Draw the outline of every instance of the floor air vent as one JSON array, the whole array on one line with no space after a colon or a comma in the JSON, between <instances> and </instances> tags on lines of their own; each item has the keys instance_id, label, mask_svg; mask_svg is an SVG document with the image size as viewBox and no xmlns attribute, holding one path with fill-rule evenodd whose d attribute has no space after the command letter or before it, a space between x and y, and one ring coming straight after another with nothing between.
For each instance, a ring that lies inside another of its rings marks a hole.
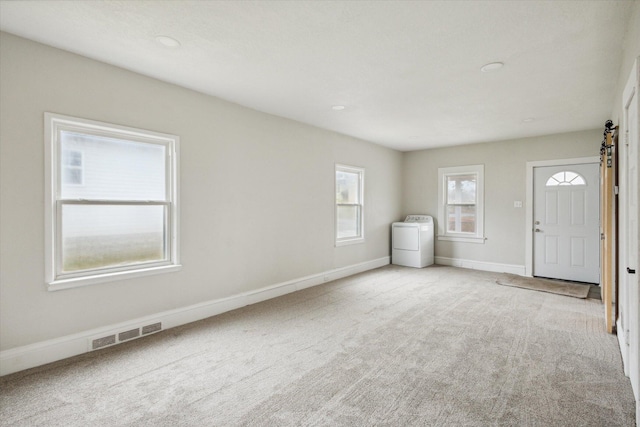
<instances>
[{"instance_id":1,"label":"floor air vent","mask_svg":"<svg viewBox=\"0 0 640 427\"><path fill-rule=\"evenodd\" d=\"M141 329L138 328L123 332L122 332L118 334L118 341L124 341L135 338L140 336L140 330Z\"/></svg>"},{"instance_id":2,"label":"floor air vent","mask_svg":"<svg viewBox=\"0 0 640 427\"><path fill-rule=\"evenodd\" d=\"M142 330L142 334L144 335L162 330L162 326L161 322L159 322L152 324L144 326L143 326Z\"/></svg>"},{"instance_id":3,"label":"floor air vent","mask_svg":"<svg viewBox=\"0 0 640 427\"><path fill-rule=\"evenodd\" d=\"M116 343L116 336L114 335L110 335L105 337L94 339L92 342L92 349L94 350L107 346L111 345Z\"/></svg>"},{"instance_id":4,"label":"floor air vent","mask_svg":"<svg viewBox=\"0 0 640 427\"><path fill-rule=\"evenodd\" d=\"M110 334L110 335L95 337L88 340L89 346L88 351L96 350L123 342L142 337L142 336L151 334L162 330L162 322L156 322L154 323L120 332L116 331L106 332Z\"/></svg>"}]
</instances>

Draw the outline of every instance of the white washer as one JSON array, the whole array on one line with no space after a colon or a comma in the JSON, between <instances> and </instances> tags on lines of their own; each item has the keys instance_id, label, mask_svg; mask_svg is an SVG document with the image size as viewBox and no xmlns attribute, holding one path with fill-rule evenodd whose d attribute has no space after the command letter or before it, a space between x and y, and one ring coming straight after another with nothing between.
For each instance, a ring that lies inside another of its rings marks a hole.
<instances>
[{"instance_id":1,"label":"white washer","mask_svg":"<svg viewBox=\"0 0 640 427\"><path fill-rule=\"evenodd\" d=\"M408 215L403 222L396 222L392 224L392 264L420 268L425 267L434 263L434 230L433 217L426 215Z\"/></svg>"}]
</instances>

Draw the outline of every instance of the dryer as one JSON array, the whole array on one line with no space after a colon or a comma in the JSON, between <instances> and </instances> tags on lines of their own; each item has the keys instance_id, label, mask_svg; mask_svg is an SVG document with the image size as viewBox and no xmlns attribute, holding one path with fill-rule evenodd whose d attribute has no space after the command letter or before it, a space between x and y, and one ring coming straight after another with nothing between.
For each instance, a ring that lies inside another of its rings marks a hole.
<instances>
[{"instance_id":1,"label":"dryer","mask_svg":"<svg viewBox=\"0 0 640 427\"><path fill-rule=\"evenodd\" d=\"M433 217L426 215L408 215L403 222L394 222L392 225L392 264L418 268L422 268L434 263L434 228Z\"/></svg>"}]
</instances>

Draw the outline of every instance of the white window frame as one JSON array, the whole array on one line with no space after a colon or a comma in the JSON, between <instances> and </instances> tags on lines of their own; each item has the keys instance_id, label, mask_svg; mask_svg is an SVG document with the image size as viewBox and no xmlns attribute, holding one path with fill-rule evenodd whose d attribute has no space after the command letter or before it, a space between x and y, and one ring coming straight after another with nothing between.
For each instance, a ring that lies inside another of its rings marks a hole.
<instances>
[{"instance_id":1,"label":"white window frame","mask_svg":"<svg viewBox=\"0 0 640 427\"><path fill-rule=\"evenodd\" d=\"M484 228L484 165L470 165L464 166L438 168L438 240L471 243L485 243ZM447 209L447 177L455 175L467 175L470 174L475 174L477 178L476 183L476 229L475 233L463 232L453 232L447 231L447 217L446 213Z\"/></svg>"},{"instance_id":2,"label":"white window frame","mask_svg":"<svg viewBox=\"0 0 640 427\"><path fill-rule=\"evenodd\" d=\"M178 136L51 113L45 113L45 234L45 281L48 290L53 291L105 282L180 270L179 253L179 140ZM108 200L61 199L61 159L60 136L62 131L72 131L90 135L105 136L132 141L163 145L166 149L166 200L159 201L147 200L126 201L120 200ZM167 260L122 266L94 269L62 274L61 261L61 219L62 206L67 204L96 205L104 204L115 205L164 205L166 210L165 234L167 238L165 245Z\"/></svg>"},{"instance_id":3,"label":"white window frame","mask_svg":"<svg viewBox=\"0 0 640 427\"><path fill-rule=\"evenodd\" d=\"M364 183L365 169L360 167L336 164L334 174L334 201L335 205L334 214L334 219L335 229L334 234L336 247L354 244L363 243L365 239L364 236ZM353 204L339 204L335 199L335 195L337 191L337 172L342 172L358 174L359 180L359 203ZM338 238L338 210L339 206L359 206L359 223L360 227L358 231L358 236Z\"/></svg>"}]
</instances>

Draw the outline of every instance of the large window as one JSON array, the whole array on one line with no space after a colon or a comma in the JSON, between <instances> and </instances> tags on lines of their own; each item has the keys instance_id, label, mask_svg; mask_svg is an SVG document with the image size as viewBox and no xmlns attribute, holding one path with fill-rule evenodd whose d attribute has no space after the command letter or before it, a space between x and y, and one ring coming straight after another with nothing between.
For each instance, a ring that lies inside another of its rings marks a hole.
<instances>
[{"instance_id":1,"label":"large window","mask_svg":"<svg viewBox=\"0 0 640 427\"><path fill-rule=\"evenodd\" d=\"M438 239L479 243L484 243L484 223L483 218L484 210L483 205L484 199L483 184L484 165L479 165L470 166L443 168L438 168L439 185Z\"/></svg>"},{"instance_id":2,"label":"large window","mask_svg":"<svg viewBox=\"0 0 640 427\"><path fill-rule=\"evenodd\" d=\"M178 137L169 135L47 113L45 117L47 166L46 224L47 228L46 256L47 280L50 290L60 289L138 275L151 274L178 269L178 191L177 176Z\"/></svg>"},{"instance_id":3,"label":"large window","mask_svg":"<svg viewBox=\"0 0 640 427\"><path fill-rule=\"evenodd\" d=\"M364 169L350 166L336 165L335 174L336 214L336 246L362 242L364 240L363 229L363 201Z\"/></svg>"}]
</instances>

